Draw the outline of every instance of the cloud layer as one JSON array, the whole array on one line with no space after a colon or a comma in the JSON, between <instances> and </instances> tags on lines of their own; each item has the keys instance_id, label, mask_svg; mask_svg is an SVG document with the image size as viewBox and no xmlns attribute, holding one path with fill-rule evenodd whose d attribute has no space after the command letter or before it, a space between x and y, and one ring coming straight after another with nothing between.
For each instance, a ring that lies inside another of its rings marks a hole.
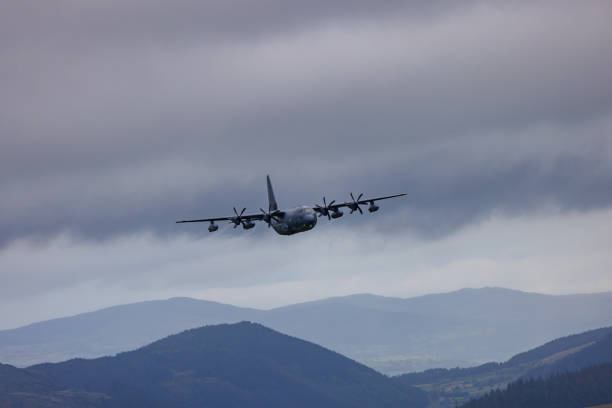
<instances>
[{"instance_id":1,"label":"cloud layer","mask_svg":"<svg viewBox=\"0 0 612 408\"><path fill-rule=\"evenodd\" d=\"M612 205L612 47L612 8L608 2L519 2L501 5L472 1L419 4L328 1L304 4L268 0L255 7L245 1L125 1L41 3L27 0L4 5L0 14L0 197L0 242L4 296L45 295L74 284L73 264L97 273L82 285L107 284L110 276L118 287L138 287L155 270L163 270L164 260L146 261L148 251L168 251L170 259L179 253L194 264L180 266L195 276L203 261L188 254L198 251L187 241L202 234L200 226L174 225L178 218L230 215L232 206L266 207L264 176L271 173L281 206L318 203L322 196L343 201L351 190L373 195L409 192L407 199L386 204L382 216L338 220L338 230L348 235L367 233L382 241L386 233L407 245L434 245L492 220L570 216L586 220L593 214L605 214ZM243 269L264 268L277 258L276 239L263 234L261 226L251 236L219 239L223 248L244 250L254 268L213 263L215 256L206 256L206 265L215 265L223 279L206 282L234 299L231 287L283 285L282 274L255 277ZM319 253L339 237L318 228L307 238L295 239L310 253ZM346 262L331 253L307 270L332 270ZM110 264L91 260L117 246L129 248ZM49 272L44 260L65 258L68 263ZM348 246L342 256L350 258L364 248ZM301 270L302 266L282 263L284 269ZM507 271L512 262L494 267ZM423 262L433 268L434 256ZM366 270L354 265L351 274ZM397 249L391 259L403 259Z\"/></svg>"},{"instance_id":2,"label":"cloud layer","mask_svg":"<svg viewBox=\"0 0 612 408\"><path fill-rule=\"evenodd\" d=\"M123 236L98 243L63 236L43 244L25 240L14 243L0 253L0 266L5 284L0 287L1 308L0 329L120 303L177 296L189 296L251 307L267 308L330 296L367 292L402 297L453 290L465 287L500 286L522 290L553 294L602 291L612 289L612 278L608 270L612 260L609 249L612 209L588 212L521 217L496 217L436 240L421 240L400 232L379 231L374 224L357 229L344 225L323 224L316 233L296 235L290 238L269 234L258 236L256 232L236 233L228 231L202 238L184 234L165 239L150 233Z\"/></svg>"}]
</instances>

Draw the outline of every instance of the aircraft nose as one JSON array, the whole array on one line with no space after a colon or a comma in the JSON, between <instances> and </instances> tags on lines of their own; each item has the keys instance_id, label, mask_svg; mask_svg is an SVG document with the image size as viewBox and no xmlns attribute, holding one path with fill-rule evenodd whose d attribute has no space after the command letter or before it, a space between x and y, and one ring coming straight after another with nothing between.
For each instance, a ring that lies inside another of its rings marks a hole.
<instances>
[{"instance_id":1,"label":"aircraft nose","mask_svg":"<svg viewBox=\"0 0 612 408\"><path fill-rule=\"evenodd\" d=\"M317 218L316 214L309 214L308 217L307 222L313 226L313 228L317 221Z\"/></svg>"},{"instance_id":2,"label":"aircraft nose","mask_svg":"<svg viewBox=\"0 0 612 408\"><path fill-rule=\"evenodd\" d=\"M304 228L311 229L315 226L317 219L316 214L304 214L302 220Z\"/></svg>"}]
</instances>

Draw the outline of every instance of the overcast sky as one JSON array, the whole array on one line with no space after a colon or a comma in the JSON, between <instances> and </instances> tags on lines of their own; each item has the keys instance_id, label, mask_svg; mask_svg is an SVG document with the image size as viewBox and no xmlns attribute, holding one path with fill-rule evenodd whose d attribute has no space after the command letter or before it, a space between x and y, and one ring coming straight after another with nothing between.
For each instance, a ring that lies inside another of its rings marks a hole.
<instances>
[{"instance_id":1,"label":"overcast sky","mask_svg":"<svg viewBox=\"0 0 612 408\"><path fill-rule=\"evenodd\" d=\"M159 0L51 1L21 0L0 6L0 329L120 303L176 296L191 296L240 305L267 308L310 299L361 292L404 297L465 287L499 286L546 293L612 291L612 70L612 7L608 1L461 2L281 1L165 1ZM322 218L314 231L289 237L278 236L262 224L249 232L224 227L209 236L205 224L174 225L175 219L229 215L233 206L256 211L266 203L265 175L270 173L281 207L319 203L323 195L343 202L351 191L373 196L407 192L408 197L383 203L380 214L346 216L330 223Z\"/></svg>"}]
</instances>

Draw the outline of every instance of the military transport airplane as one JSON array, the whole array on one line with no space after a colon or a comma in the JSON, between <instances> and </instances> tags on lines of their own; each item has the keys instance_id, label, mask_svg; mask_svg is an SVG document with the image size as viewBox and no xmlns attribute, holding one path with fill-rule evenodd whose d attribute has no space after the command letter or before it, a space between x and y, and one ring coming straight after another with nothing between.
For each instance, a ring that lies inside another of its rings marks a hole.
<instances>
[{"instance_id":1,"label":"military transport airplane","mask_svg":"<svg viewBox=\"0 0 612 408\"><path fill-rule=\"evenodd\" d=\"M219 229L215 221L229 221L234 224L234 228L240 225L246 230L253 228L256 224L252 221L263 221L267 223L268 227L272 226L279 235L289 235L310 230L314 228L317 222L317 216L327 216L329 220L342 217L343 213L339 208L348 207L351 214L356 211L363 215L360 205L368 205L368 212L378 211L380 207L375 204L376 201L405 196L405 193L382 197L362 199L363 193L355 199L351 192L351 202L338 203L334 200L328 204L323 196L323 205L303 206L285 210L279 210L272 187L271 181L268 174L267 179L267 187L269 207L267 212L260 208L261 214L244 214L246 207L239 214L234 206L234 216L176 221L176 223L209 222L208 231L213 232Z\"/></svg>"}]
</instances>

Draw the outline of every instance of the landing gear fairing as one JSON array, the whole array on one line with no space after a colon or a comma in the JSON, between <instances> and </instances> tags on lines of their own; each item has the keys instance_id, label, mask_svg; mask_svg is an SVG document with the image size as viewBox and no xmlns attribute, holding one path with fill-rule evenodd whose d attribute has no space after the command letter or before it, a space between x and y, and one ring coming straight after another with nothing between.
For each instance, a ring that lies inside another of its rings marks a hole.
<instances>
[{"instance_id":1,"label":"landing gear fairing","mask_svg":"<svg viewBox=\"0 0 612 408\"><path fill-rule=\"evenodd\" d=\"M233 224L234 228L241 226L246 230L253 228L255 225L254 221L263 221L281 235L290 235L311 230L315 227L318 217L327 216L329 220L342 217L344 213L339 209L344 208L350 209L350 214L357 212L363 214L362 206L367 205L370 213L378 211L380 207L374 202L407 195L405 193L382 197L362 199L363 194L359 194L356 199L350 192L351 201L338 203L334 200L328 203L324 196L322 205L318 204L314 206L301 206L291 209L279 210L269 175L267 176L268 212L261 208L259 214L244 214L246 207L239 212L234 206L234 216L176 221L176 223L209 222L208 231L213 232L218 230L218 221L228 221Z\"/></svg>"}]
</instances>

